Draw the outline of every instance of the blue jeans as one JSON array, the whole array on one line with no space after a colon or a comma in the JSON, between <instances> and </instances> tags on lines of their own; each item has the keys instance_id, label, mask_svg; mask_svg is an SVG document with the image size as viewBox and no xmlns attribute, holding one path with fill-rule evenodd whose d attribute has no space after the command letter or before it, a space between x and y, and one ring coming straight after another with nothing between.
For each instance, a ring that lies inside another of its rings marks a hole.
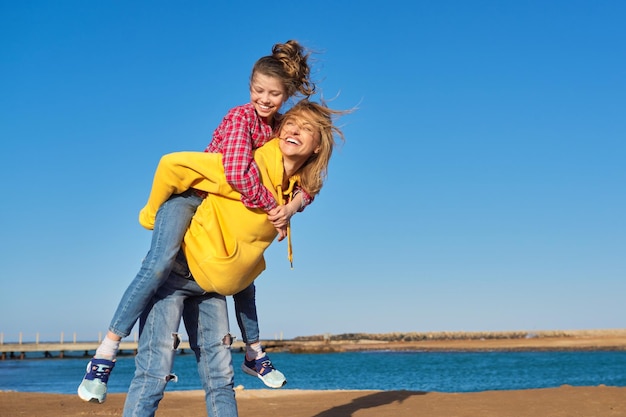
<instances>
[{"instance_id":1,"label":"blue jeans","mask_svg":"<svg viewBox=\"0 0 626 417\"><path fill-rule=\"evenodd\" d=\"M117 308L109 327L109 331L121 337L128 336L135 324L157 290L168 277L186 231L195 212L202 200L192 189L182 194L174 195L159 208L155 221L150 249L143 261L139 271L124 293Z\"/></svg>"},{"instance_id":2,"label":"blue jeans","mask_svg":"<svg viewBox=\"0 0 626 417\"><path fill-rule=\"evenodd\" d=\"M182 242L191 220L202 200L193 190L189 190L182 194L174 195L160 207L157 213L152 236L151 247L143 262L139 271L124 293L120 301L109 326L109 331L123 338L129 335L140 316L152 297L169 276ZM259 341L259 333L254 284L234 296L237 320L245 343L253 343Z\"/></svg>"},{"instance_id":3,"label":"blue jeans","mask_svg":"<svg viewBox=\"0 0 626 417\"><path fill-rule=\"evenodd\" d=\"M251 344L259 341L259 331L255 295L256 290L253 282L247 288L233 296L235 307L236 319L241 332L244 343Z\"/></svg>"},{"instance_id":4,"label":"blue jeans","mask_svg":"<svg viewBox=\"0 0 626 417\"><path fill-rule=\"evenodd\" d=\"M235 304L235 310L237 322L242 333L242 338L246 344L254 343L259 341L259 331L255 297L256 289L253 282L247 288L238 293L233 296ZM186 276L190 277L191 273L187 265L182 252L179 256L178 261L174 262L172 271L182 276Z\"/></svg>"},{"instance_id":5,"label":"blue jeans","mask_svg":"<svg viewBox=\"0 0 626 417\"><path fill-rule=\"evenodd\" d=\"M138 352L135 359L136 370L128 392L123 413L123 417L150 417L154 416L168 382L178 378L172 373L176 348L179 342L178 330L182 316L188 335L191 348L195 353L199 373L205 394L207 412L209 417L234 417L238 415L234 391L234 373L232 365L231 346L232 339L229 332L228 315L225 297L214 293L206 293L192 280L173 272L159 289L141 318Z\"/></svg>"}]
</instances>

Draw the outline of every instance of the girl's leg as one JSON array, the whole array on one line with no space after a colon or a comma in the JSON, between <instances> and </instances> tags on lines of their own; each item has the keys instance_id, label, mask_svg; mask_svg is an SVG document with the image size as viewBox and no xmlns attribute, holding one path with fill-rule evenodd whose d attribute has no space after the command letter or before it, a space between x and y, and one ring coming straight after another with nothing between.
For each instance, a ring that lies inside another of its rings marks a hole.
<instances>
[{"instance_id":1,"label":"girl's leg","mask_svg":"<svg viewBox=\"0 0 626 417\"><path fill-rule=\"evenodd\" d=\"M105 401L108 381L109 376L115 365L115 359L121 338L129 335L137 320L155 293L169 275L183 238L191 219L202 199L196 195L192 189L182 194L172 196L158 211L149 252L143 262L139 272L126 290L119 304L112 320L106 337L96 351L95 357L90 362L87 367L87 371L78 389L79 397L86 401L97 401L101 403Z\"/></svg>"},{"instance_id":2,"label":"girl's leg","mask_svg":"<svg viewBox=\"0 0 626 417\"><path fill-rule=\"evenodd\" d=\"M195 212L202 200L192 189L182 194L172 196L167 202L162 205L157 213L150 249L142 263L140 270L125 292L114 315L109 328L109 332L122 337L128 336L134 325L149 301L169 275L186 231Z\"/></svg>"},{"instance_id":3,"label":"girl's leg","mask_svg":"<svg viewBox=\"0 0 626 417\"><path fill-rule=\"evenodd\" d=\"M259 336L259 330L255 296L256 290L253 282L247 288L233 296L235 307L236 317L243 339L246 344L246 353L242 369L246 373L250 375L259 377L266 385L272 388L281 388L286 382L284 375L274 367L271 361L262 348Z\"/></svg>"},{"instance_id":4,"label":"girl's leg","mask_svg":"<svg viewBox=\"0 0 626 417\"><path fill-rule=\"evenodd\" d=\"M246 289L232 296L235 304L236 319L242 334L243 341L248 345L259 342L259 330L255 296L256 292L255 284L251 283Z\"/></svg>"}]
</instances>

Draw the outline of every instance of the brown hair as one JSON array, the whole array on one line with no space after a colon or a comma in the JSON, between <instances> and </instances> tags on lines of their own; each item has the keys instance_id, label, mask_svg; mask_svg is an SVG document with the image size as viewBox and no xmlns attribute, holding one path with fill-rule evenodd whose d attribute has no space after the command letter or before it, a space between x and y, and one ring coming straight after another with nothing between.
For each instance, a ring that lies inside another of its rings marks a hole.
<instances>
[{"instance_id":1,"label":"brown hair","mask_svg":"<svg viewBox=\"0 0 626 417\"><path fill-rule=\"evenodd\" d=\"M306 97L308 97L315 93L316 86L310 79L310 69L308 61L310 53L295 40L290 40L285 43L278 43L273 46L272 51L272 55L265 56L256 61L253 67L250 79L251 82L257 72L267 76L274 77L281 80L285 88L287 97L291 97L297 93L299 93Z\"/></svg>"},{"instance_id":2,"label":"brown hair","mask_svg":"<svg viewBox=\"0 0 626 417\"><path fill-rule=\"evenodd\" d=\"M300 178L299 184L312 198L319 193L326 178L329 163L333 150L336 145L335 137L339 137L343 142L344 138L342 131L333 123L333 118L351 112L351 110L345 111L332 110L323 103L320 104L306 99L302 99L289 110L285 114L281 120L281 129L283 123L291 116L301 117L312 123L319 130L320 136L320 149L318 153L312 154L299 170L298 174Z\"/></svg>"}]
</instances>

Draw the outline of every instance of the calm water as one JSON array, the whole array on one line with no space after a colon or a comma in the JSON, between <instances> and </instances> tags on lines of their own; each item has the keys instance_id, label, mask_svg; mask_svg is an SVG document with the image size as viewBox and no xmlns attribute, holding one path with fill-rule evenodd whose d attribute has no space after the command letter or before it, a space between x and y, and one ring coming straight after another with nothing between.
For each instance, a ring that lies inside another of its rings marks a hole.
<instances>
[{"instance_id":1,"label":"calm water","mask_svg":"<svg viewBox=\"0 0 626 417\"><path fill-rule=\"evenodd\" d=\"M613 352L599 351L595 352L415 352L364 352L317 354L272 353L271 357L276 366L287 376L288 384L282 389L307 389L318 390L341 389L400 390L454 392L523 389L554 387L566 384L577 386L594 386L602 384L613 386L626 386L626 351ZM33 359L0 361L0 390L61 393L74 393L83 376L88 359L75 357L62 359ZM183 354L176 357L175 372L179 378L178 383L170 383L167 390L192 390L201 389L194 356L190 354ZM126 392L134 371L134 356L119 357L109 382L109 392ZM245 375L239 368L244 354L234 352L235 384L251 389L266 388L258 379Z\"/></svg>"}]
</instances>

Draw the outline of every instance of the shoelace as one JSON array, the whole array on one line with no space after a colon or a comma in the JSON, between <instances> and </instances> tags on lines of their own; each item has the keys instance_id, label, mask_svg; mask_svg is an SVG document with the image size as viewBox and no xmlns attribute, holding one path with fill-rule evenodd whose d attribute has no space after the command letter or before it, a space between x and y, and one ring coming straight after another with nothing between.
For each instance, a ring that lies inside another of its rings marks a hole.
<instances>
[{"instance_id":1,"label":"shoelace","mask_svg":"<svg viewBox=\"0 0 626 417\"><path fill-rule=\"evenodd\" d=\"M94 377L94 379L99 379L103 382L106 383L108 380L111 370L112 367L106 365L98 364L95 364L91 365L91 372L90 372Z\"/></svg>"},{"instance_id":2,"label":"shoelace","mask_svg":"<svg viewBox=\"0 0 626 417\"><path fill-rule=\"evenodd\" d=\"M298 182L299 178L298 176L293 176L289 178L289 185L287 190L283 191L282 189L282 185L277 185L278 202L281 206L285 204L285 196L287 196L289 201L291 201L293 197L294 186ZM293 269L293 253L291 237L291 232L290 219L287 225L287 238L288 260L289 260L291 269Z\"/></svg>"},{"instance_id":3,"label":"shoelace","mask_svg":"<svg viewBox=\"0 0 626 417\"><path fill-rule=\"evenodd\" d=\"M257 373L258 373L263 376L268 373L274 370L275 369L273 365L269 359L265 359L261 364L260 369L257 369Z\"/></svg>"}]
</instances>

